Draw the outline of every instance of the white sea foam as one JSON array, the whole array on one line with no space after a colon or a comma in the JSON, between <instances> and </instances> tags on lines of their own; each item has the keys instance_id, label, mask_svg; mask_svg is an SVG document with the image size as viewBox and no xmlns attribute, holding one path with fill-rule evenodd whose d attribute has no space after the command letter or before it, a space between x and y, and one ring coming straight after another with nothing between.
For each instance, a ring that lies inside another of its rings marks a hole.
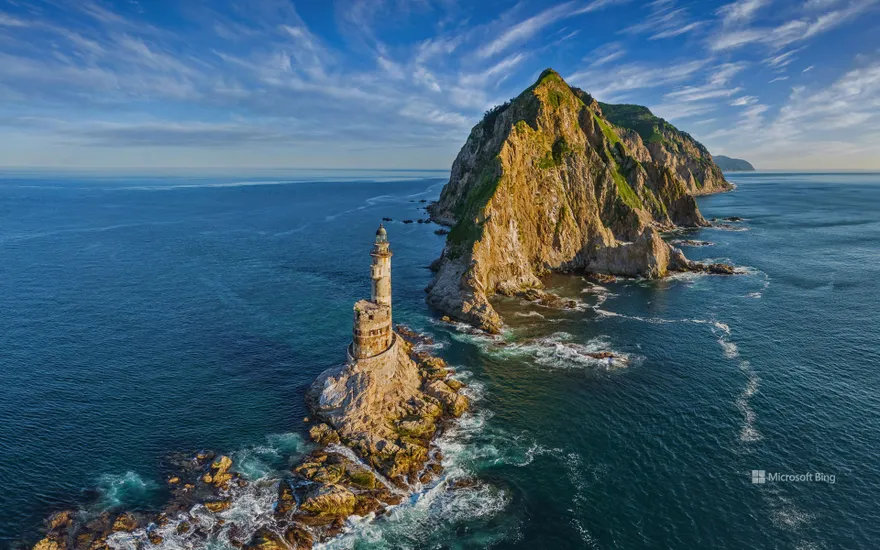
<instances>
[{"instance_id":1,"label":"white sea foam","mask_svg":"<svg viewBox=\"0 0 880 550\"><path fill-rule=\"evenodd\" d=\"M572 499L572 506L576 516L584 516L584 507L588 505L587 496L590 492L591 484L607 473L607 469L602 465L585 465L580 455L573 452L565 454L560 453L556 455L562 459L568 479L575 488ZM597 543L583 524L575 517L572 522L579 534L583 543L590 548L598 548Z\"/></svg>"},{"instance_id":2,"label":"white sea foam","mask_svg":"<svg viewBox=\"0 0 880 550\"><path fill-rule=\"evenodd\" d=\"M693 247L704 247L715 246L715 243L710 242L706 241L702 241L687 239L673 239L669 243L680 247L684 246Z\"/></svg>"},{"instance_id":3,"label":"white sea foam","mask_svg":"<svg viewBox=\"0 0 880 550\"><path fill-rule=\"evenodd\" d=\"M514 436L498 430L487 430L487 422L492 416L491 411L476 408L455 421L436 442L437 449L442 453L444 470L439 478L409 494L400 505L391 507L380 519L372 515L363 518L353 517L348 520L341 535L315 547L327 549L357 548L365 543L373 547L433 547L455 536L460 525L494 517L502 513L510 501L510 495L503 489L477 479L474 473L490 463L524 467L540 456L561 453L560 449L548 449L523 436ZM206 542L195 533L196 529L211 533L208 548L231 548L230 531L232 524L236 525L235 539L247 541L260 528L274 526L274 504L277 499L279 471L258 478L242 488L234 486L228 492L233 502L232 508L217 514L210 513L201 503L161 527L153 526L130 533L115 533L107 541L112 549L135 550L147 546L161 550L193 550L206 547ZM267 438L267 444L246 449L252 461L264 457L269 464L280 455L303 452L307 446L297 434L278 434ZM474 404L479 404L485 389L468 370L457 370L455 377L468 383L465 389ZM509 538L516 531L514 526L508 530L495 530L490 535L480 532L478 546L491 545ZM332 444L326 451L340 453L352 460L362 463L348 448ZM164 538L161 544L153 546L147 541L152 531ZM186 533L177 533L177 527L184 520L192 526Z\"/></svg>"},{"instance_id":4,"label":"white sea foam","mask_svg":"<svg viewBox=\"0 0 880 550\"><path fill-rule=\"evenodd\" d=\"M297 433L281 433L267 435L266 444L249 447L233 454L235 469L251 481L243 488L235 485L220 494L231 499L232 505L229 509L216 514L209 511L201 504L196 504L188 511L172 518L163 526L152 525L130 532L115 533L108 538L108 546L118 550L136 550L147 547L163 550L193 550L206 548L206 540L194 532L196 528L211 534L207 542L209 548L233 548L230 538L230 529L233 523L236 527L235 539L247 541L261 527L271 528L274 524L274 505L277 500L279 479L285 474L271 467L281 460L285 468L312 447ZM158 545L153 545L148 541L151 533L158 534L164 540ZM192 526L186 532L178 533L177 528L184 521ZM222 527L217 520L224 520Z\"/></svg>"},{"instance_id":5,"label":"white sea foam","mask_svg":"<svg viewBox=\"0 0 880 550\"><path fill-rule=\"evenodd\" d=\"M790 498L775 494L771 502L773 509L771 516L774 525L783 529L796 532L816 518L815 514L803 511L796 507Z\"/></svg>"},{"instance_id":6,"label":"white sea foam","mask_svg":"<svg viewBox=\"0 0 880 550\"><path fill-rule=\"evenodd\" d=\"M480 330L468 324L456 321L448 322L437 320L432 318L428 321L443 329L450 330L454 339L465 342L485 345L503 343L504 339L504 335L490 334Z\"/></svg>"},{"instance_id":7,"label":"white sea foam","mask_svg":"<svg viewBox=\"0 0 880 550\"><path fill-rule=\"evenodd\" d=\"M724 323L713 322L713 332L719 334L717 340L726 358L730 359L739 360L738 364L739 370L746 376L746 386L735 399L735 404L742 416L742 423L739 436L740 442L749 443L762 439L762 435L756 427L757 415L751 404L751 398L759 391L760 379L752 367L750 361L741 358L738 347L730 338L731 332L730 327Z\"/></svg>"},{"instance_id":8,"label":"white sea foam","mask_svg":"<svg viewBox=\"0 0 880 550\"><path fill-rule=\"evenodd\" d=\"M248 447L233 453L232 457L237 470L247 479L254 480L272 476L275 472L275 467L280 461L284 461L283 466L288 466L309 451L314 446L305 440L298 433L287 433L271 434L267 436L265 444Z\"/></svg>"},{"instance_id":9,"label":"white sea foam","mask_svg":"<svg viewBox=\"0 0 880 550\"><path fill-rule=\"evenodd\" d=\"M515 312L515 315L521 317L536 317L542 319L546 318L543 315L536 311L532 310L533 311L523 312Z\"/></svg>"},{"instance_id":10,"label":"white sea foam","mask_svg":"<svg viewBox=\"0 0 880 550\"><path fill-rule=\"evenodd\" d=\"M104 474L98 479L98 490L101 495L100 506L107 508L113 508L122 506L144 498L157 487L156 482L143 478L132 470L120 475Z\"/></svg>"},{"instance_id":11,"label":"white sea foam","mask_svg":"<svg viewBox=\"0 0 880 550\"><path fill-rule=\"evenodd\" d=\"M487 422L492 416L491 411L476 409L457 419L435 444L443 457L444 470L439 478L422 487L402 503L392 508L381 518L368 517L349 519L342 535L315 547L330 550L358 548L367 543L371 548L421 548L438 547L453 537L461 537L458 525L495 517L506 509L511 497L505 490L475 478L475 472L488 465L499 464L522 466L529 464L538 456L560 451L547 449L523 437L518 437L499 431L487 429ZM502 540L508 540L515 532L495 529L492 533L480 532L478 546L490 546ZM469 381L468 389L476 389L469 372L460 371L455 375ZM478 389L474 401L478 403L482 390Z\"/></svg>"},{"instance_id":12,"label":"white sea foam","mask_svg":"<svg viewBox=\"0 0 880 550\"><path fill-rule=\"evenodd\" d=\"M574 336L564 332L558 332L549 336L517 342L487 350L491 353L503 356L518 355L532 356L536 364L547 367L565 369L591 367L597 367L609 370L625 367L640 358L632 354L611 351L610 342L607 336L600 336L583 343L573 341ZM610 352L614 356L606 358L599 358L594 355L603 352Z\"/></svg>"},{"instance_id":13,"label":"white sea foam","mask_svg":"<svg viewBox=\"0 0 880 550\"><path fill-rule=\"evenodd\" d=\"M737 226L724 223L725 224L712 225L704 229L712 229L722 231L736 232L740 232L749 231L750 228L743 226Z\"/></svg>"}]
</instances>

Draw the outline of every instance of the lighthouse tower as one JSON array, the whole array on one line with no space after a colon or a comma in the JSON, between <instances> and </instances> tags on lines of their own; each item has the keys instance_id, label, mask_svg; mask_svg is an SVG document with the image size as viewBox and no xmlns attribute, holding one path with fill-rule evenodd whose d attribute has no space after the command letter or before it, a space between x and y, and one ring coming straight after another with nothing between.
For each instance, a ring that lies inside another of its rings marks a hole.
<instances>
[{"instance_id":1,"label":"lighthouse tower","mask_svg":"<svg viewBox=\"0 0 880 550\"><path fill-rule=\"evenodd\" d=\"M370 254L372 258L371 269L371 300L359 300L354 306L353 337L348 354L350 361L364 360L383 354L391 348L394 343L392 324L391 295L391 252L385 229L381 224L376 233L375 241Z\"/></svg>"},{"instance_id":2,"label":"lighthouse tower","mask_svg":"<svg viewBox=\"0 0 880 550\"><path fill-rule=\"evenodd\" d=\"M372 286L371 297L371 301L384 305L391 306L391 257L392 255L387 238L387 232L381 223L376 233L375 241L371 253L372 260L371 271Z\"/></svg>"}]
</instances>

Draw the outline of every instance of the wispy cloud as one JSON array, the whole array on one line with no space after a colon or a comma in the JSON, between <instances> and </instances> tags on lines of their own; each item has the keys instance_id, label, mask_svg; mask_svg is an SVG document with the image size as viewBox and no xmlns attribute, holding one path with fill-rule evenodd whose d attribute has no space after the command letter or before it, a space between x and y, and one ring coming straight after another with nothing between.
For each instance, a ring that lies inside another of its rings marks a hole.
<instances>
[{"instance_id":1,"label":"wispy cloud","mask_svg":"<svg viewBox=\"0 0 880 550\"><path fill-rule=\"evenodd\" d=\"M4 13L0 13L0 26L13 27L25 27L30 25L27 22L23 20Z\"/></svg>"},{"instance_id":2,"label":"wispy cloud","mask_svg":"<svg viewBox=\"0 0 880 550\"><path fill-rule=\"evenodd\" d=\"M846 6L818 15L808 14L782 23L775 26L748 26L751 18L763 2L756 0L741 0L719 10L719 16L722 22L722 29L711 37L709 43L710 48L715 51L732 50L754 43L776 48L781 48L793 43L805 40L829 31L851 20L876 5L880 0L851 0Z\"/></svg>"},{"instance_id":3,"label":"wispy cloud","mask_svg":"<svg viewBox=\"0 0 880 550\"><path fill-rule=\"evenodd\" d=\"M754 96L743 96L738 98L737 98L730 103L731 106L745 106L752 105L758 102L758 98Z\"/></svg>"},{"instance_id":4,"label":"wispy cloud","mask_svg":"<svg viewBox=\"0 0 880 550\"><path fill-rule=\"evenodd\" d=\"M663 95L663 102L653 106L654 111L662 116L672 119L682 119L714 112L718 107L717 101L727 99L741 92L742 88L738 86L729 86L732 79L748 66L745 62L721 64L712 68L703 84L679 87Z\"/></svg>"},{"instance_id":5,"label":"wispy cloud","mask_svg":"<svg viewBox=\"0 0 880 550\"><path fill-rule=\"evenodd\" d=\"M693 20L688 8L677 7L676 0L663 0L651 2L649 13L641 22L625 28L623 32L634 34L648 34L650 40L657 40L667 38L671 38L692 32L702 26L704 22Z\"/></svg>"},{"instance_id":6,"label":"wispy cloud","mask_svg":"<svg viewBox=\"0 0 880 550\"><path fill-rule=\"evenodd\" d=\"M764 63L774 69L782 69L797 59L795 55L804 48L799 48L784 52L780 54L769 57L764 60Z\"/></svg>"},{"instance_id":7,"label":"wispy cloud","mask_svg":"<svg viewBox=\"0 0 880 550\"><path fill-rule=\"evenodd\" d=\"M520 93L548 63L569 76L568 80L604 101L646 104L662 117L679 120L724 145L752 146L755 136L742 137L743 128L757 128L756 136L809 136L803 129L820 120L844 142L864 141L864 127L876 125L880 99L863 80L841 78L836 88L828 81L854 54L825 49L821 66L815 54L824 33L847 24L860 25L880 0L813 0L783 9L781 0L740 0L720 8L682 0L655 0L638 4L624 0L556 0L551 3L508 2L508 10L485 9L483 4L443 0L335 0L329 19L310 10L306 18L290 0L255 0L246 4L223 0L169 5L172 17L159 17L151 3L93 1L7 2L0 13L0 135L7 146L0 150L0 164L22 156L23 139L83 151L113 149L113 158L144 148L185 149L192 158L219 148L218 162L271 149L285 152L380 151L384 148L406 149L407 155L385 154L383 158L401 159L422 150L437 154L435 166L443 166L456 154L468 131L488 107ZM796 86L791 98L779 99L787 86L769 86L784 81L809 83L810 89ZM863 47L858 72L864 77L876 52ZM816 93L834 108L825 112L807 98ZM50 149L31 146L27 158L44 158ZM784 109L788 105L813 113L810 119ZM866 88L854 96L846 94L858 81ZM813 64L823 70L800 71Z\"/></svg>"},{"instance_id":8,"label":"wispy cloud","mask_svg":"<svg viewBox=\"0 0 880 550\"><path fill-rule=\"evenodd\" d=\"M593 0L584 5L575 0L571 0L545 9L539 13L516 23L505 23L503 31L496 37L478 49L477 55L482 58L487 58L498 54L517 44L522 43L534 37L549 26L565 19L584 14L593 12L616 5L625 4L632 0ZM562 38L562 40L573 37L578 31Z\"/></svg>"},{"instance_id":9,"label":"wispy cloud","mask_svg":"<svg viewBox=\"0 0 880 550\"><path fill-rule=\"evenodd\" d=\"M626 51L621 42L612 42L603 45L590 52L583 60L588 62L590 68L594 68L609 64L622 58L626 55Z\"/></svg>"},{"instance_id":10,"label":"wispy cloud","mask_svg":"<svg viewBox=\"0 0 880 550\"><path fill-rule=\"evenodd\" d=\"M820 166L827 156L853 155L857 150L878 152L880 148L869 143L867 149L864 139L853 142L860 129L876 127L880 120L880 62L875 60L847 72L828 86L808 88L804 86L795 86L774 118L768 116L772 110L770 106L755 102L744 105L738 123L707 135L706 140L712 141L720 139L758 158L771 154L788 158L801 158L799 166Z\"/></svg>"},{"instance_id":11,"label":"wispy cloud","mask_svg":"<svg viewBox=\"0 0 880 550\"><path fill-rule=\"evenodd\" d=\"M727 85L734 76L746 68L747 64L743 62L722 64L714 68L706 83L696 86L687 86L666 94L666 99L687 102L701 101L707 99L730 97L740 91L740 87L727 88Z\"/></svg>"},{"instance_id":12,"label":"wispy cloud","mask_svg":"<svg viewBox=\"0 0 880 550\"><path fill-rule=\"evenodd\" d=\"M770 3L769 0L738 0L720 8L717 12L721 19L723 25L731 25L747 23L753 19L759 9Z\"/></svg>"},{"instance_id":13,"label":"wispy cloud","mask_svg":"<svg viewBox=\"0 0 880 550\"><path fill-rule=\"evenodd\" d=\"M693 60L662 66L652 65L641 63L633 63L618 65L610 69L591 68L571 74L567 79L571 83L579 86L605 101L612 101L620 98L622 92L631 92L643 89L657 88L682 82L690 78L708 64L708 60Z\"/></svg>"},{"instance_id":14,"label":"wispy cloud","mask_svg":"<svg viewBox=\"0 0 880 550\"><path fill-rule=\"evenodd\" d=\"M513 45L524 41L534 36L542 30L550 25L574 14L575 2L571 1L544 10L538 14L515 24L500 35L479 49L478 56L485 58L498 54Z\"/></svg>"}]
</instances>

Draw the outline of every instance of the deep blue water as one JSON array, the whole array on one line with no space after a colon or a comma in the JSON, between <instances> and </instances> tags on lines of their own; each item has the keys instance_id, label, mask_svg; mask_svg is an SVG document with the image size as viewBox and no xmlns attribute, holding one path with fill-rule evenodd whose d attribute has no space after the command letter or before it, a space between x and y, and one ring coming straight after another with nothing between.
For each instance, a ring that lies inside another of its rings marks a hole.
<instances>
[{"instance_id":1,"label":"deep blue water","mask_svg":"<svg viewBox=\"0 0 880 550\"><path fill-rule=\"evenodd\" d=\"M498 303L510 327L500 342L437 324L423 300L431 263L443 247L433 225L399 223L424 216L419 200L438 197L445 173L315 173L241 177L0 174L0 541L0 548L38 538L42 518L59 508L153 507L162 502L170 453L208 448L231 452L251 477L273 477L303 448L303 391L320 371L344 358L353 302L368 294L369 245L381 216L391 217L395 318L436 335L444 355L470 382L477 407L442 441L450 477L476 476L480 483L451 492L440 486L396 510L389 519L355 527L335 548L862 548L880 545L880 284L880 174L734 174L737 191L698 199L705 217L741 216L747 221L669 237L708 240L715 246L684 249L691 259L724 259L747 271L734 277L688 276L653 282L627 280L597 289L579 277L553 277L551 287L584 303L578 312L558 312L508 300ZM835 476L835 482L751 481L752 469L785 474L821 473ZM627 358L610 365L585 354L606 348Z\"/></svg>"}]
</instances>

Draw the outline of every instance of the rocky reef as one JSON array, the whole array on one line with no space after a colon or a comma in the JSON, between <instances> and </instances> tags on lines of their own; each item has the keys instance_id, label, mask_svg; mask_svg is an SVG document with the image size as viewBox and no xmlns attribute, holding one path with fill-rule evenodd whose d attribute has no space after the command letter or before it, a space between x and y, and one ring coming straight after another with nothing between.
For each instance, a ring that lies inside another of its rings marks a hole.
<instances>
[{"instance_id":1,"label":"rocky reef","mask_svg":"<svg viewBox=\"0 0 880 550\"><path fill-rule=\"evenodd\" d=\"M686 259L681 251L664 242L659 232L679 226L696 227L707 225L692 196L732 189L704 146L642 107L602 105L585 92L568 85L554 70L544 70L537 82L507 104L494 108L475 126L453 164L449 181L429 210L433 221L451 227L442 256L432 265L436 275L427 289L427 302L443 314L490 332L499 332L503 322L488 300L494 294L517 295L529 289L542 287L541 277L552 271L657 278L674 271L709 269Z\"/></svg>"},{"instance_id":2,"label":"rocky reef","mask_svg":"<svg viewBox=\"0 0 880 550\"><path fill-rule=\"evenodd\" d=\"M174 457L176 472L167 480L172 500L158 512L122 511L89 514L83 511L62 511L47 520L45 537L34 546L34 550L103 550L113 548L203 548L214 542L250 550L305 549L339 534L350 516L380 516L415 490L434 479L442 470L440 454L432 443L448 421L462 414L469 406L467 398L459 393L463 384L450 376L455 373L439 358L424 351L431 340L398 324L391 349L376 360L349 361L322 373L307 394L307 402L313 412L309 433L317 446L290 469L289 475L279 479L247 480L236 471L231 457L205 452ZM258 521L247 514L235 513L238 506L253 506L254 494L269 495L271 506L257 513Z\"/></svg>"}]
</instances>

